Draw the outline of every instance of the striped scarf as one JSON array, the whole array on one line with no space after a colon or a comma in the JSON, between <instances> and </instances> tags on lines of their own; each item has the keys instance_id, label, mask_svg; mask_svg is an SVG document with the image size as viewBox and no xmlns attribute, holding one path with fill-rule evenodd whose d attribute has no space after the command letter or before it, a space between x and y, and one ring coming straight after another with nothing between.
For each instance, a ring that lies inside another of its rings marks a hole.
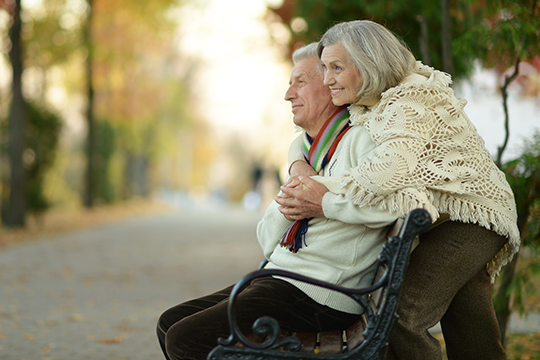
<instances>
[{"instance_id":1,"label":"striped scarf","mask_svg":"<svg viewBox=\"0 0 540 360\"><path fill-rule=\"evenodd\" d=\"M315 139L313 139L306 133L304 133L304 141L303 150L305 159L314 169L318 174L326 166L331 159L340 141L346 132L350 129L349 118L349 114L347 110L347 106L343 106L335 111L322 127ZM291 252L296 253L305 243L305 238L308 228L308 223L313 218L308 218L295 221L287 230L280 241L280 245L288 248Z\"/></svg>"}]
</instances>

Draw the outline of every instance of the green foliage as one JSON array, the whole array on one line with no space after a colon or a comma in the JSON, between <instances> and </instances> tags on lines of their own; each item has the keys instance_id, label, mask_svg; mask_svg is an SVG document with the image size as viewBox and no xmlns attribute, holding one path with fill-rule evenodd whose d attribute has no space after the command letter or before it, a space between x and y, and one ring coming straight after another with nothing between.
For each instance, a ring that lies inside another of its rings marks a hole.
<instances>
[{"instance_id":1,"label":"green foliage","mask_svg":"<svg viewBox=\"0 0 540 360\"><path fill-rule=\"evenodd\" d=\"M530 139L526 139L522 149L522 153L517 159L510 161L504 165L503 169L507 176L508 181L514 191L518 213L518 225L522 234L523 245L528 246L540 242L540 229L538 225L538 212L540 209L540 132L537 132L532 135Z\"/></svg>"},{"instance_id":2,"label":"green foliage","mask_svg":"<svg viewBox=\"0 0 540 360\"><path fill-rule=\"evenodd\" d=\"M484 67L489 68L495 67L503 71L513 66L517 59L524 61L531 61L540 54L540 34L538 30L540 26L540 0L469 0L463 3L469 10L469 28L453 43L453 51L459 56L476 58L482 61Z\"/></svg>"},{"instance_id":3,"label":"green foliage","mask_svg":"<svg viewBox=\"0 0 540 360\"><path fill-rule=\"evenodd\" d=\"M61 122L57 116L43 109L32 103L27 103L27 124L24 135L26 147L24 153L24 165L27 170L26 191L29 212L39 213L45 210L49 207L49 203L43 193L43 182L46 172L52 165L54 161L57 149L59 135L61 128ZM4 119L0 123L0 133L7 134L8 120ZM0 145L2 154L7 151L7 141L2 141ZM7 136L1 138L7 140Z\"/></svg>"},{"instance_id":4,"label":"green foliage","mask_svg":"<svg viewBox=\"0 0 540 360\"><path fill-rule=\"evenodd\" d=\"M106 203L112 203L117 198L112 181L112 173L111 162L116 150L117 142L117 131L111 123L107 121L101 121L96 124L97 126L96 162L96 170L95 179L97 183L96 190L96 196Z\"/></svg>"},{"instance_id":5,"label":"green foliage","mask_svg":"<svg viewBox=\"0 0 540 360\"><path fill-rule=\"evenodd\" d=\"M49 207L49 203L45 198L43 194L43 181L47 170L52 166L56 153L58 143L58 139L61 128L61 122L57 116L49 112L34 105L30 104L27 108L28 122L25 132L25 137L28 148L24 153L33 156L33 161L25 161L25 165L28 169L27 188L28 204L30 212L40 212Z\"/></svg>"},{"instance_id":6,"label":"green foliage","mask_svg":"<svg viewBox=\"0 0 540 360\"><path fill-rule=\"evenodd\" d=\"M522 245L531 253L526 262L526 266L521 266L512 279L509 286L506 290L506 296L514 294L514 307L522 314L526 312L526 299L530 296L535 294L536 290L532 283L531 278L540 274L540 233L540 132L536 132L530 139L525 140L522 153L518 158L508 162L503 167L508 181L514 191L518 215L518 224L521 234ZM495 296L494 300L496 309L501 308L503 299Z\"/></svg>"},{"instance_id":7,"label":"green foliage","mask_svg":"<svg viewBox=\"0 0 540 360\"><path fill-rule=\"evenodd\" d=\"M48 68L52 66L61 64L66 62L76 49L80 47L82 41L78 23L85 15L85 9L84 4L75 8L70 8L66 0L43 0L43 7L36 10L29 10L32 17L28 17L24 23L23 30L23 38L25 42L25 67L31 67Z\"/></svg>"},{"instance_id":8,"label":"green foliage","mask_svg":"<svg viewBox=\"0 0 540 360\"><path fill-rule=\"evenodd\" d=\"M429 65L439 69L443 69L442 58L442 42L441 33L442 13L440 7L440 2L417 0L387 0L381 1L359 0L338 1L332 0L285 0L293 4L293 19L297 17L303 18L307 24L307 30L297 33L291 29L293 36L292 43L300 42L307 43L318 40L327 29L334 24L340 22L366 19L375 21L384 25L405 41L417 59L422 60L422 55L420 38L422 34L420 20L424 20L428 28L428 47L431 61ZM454 19L451 27L452 33L452 38L460 37L466 30L465 18L468 10L458 2L452 2L451 13ZM454 78L459 78L470 74L472 67L472 59L453 54L453 60L455 69Z\"/></svg>"}]
</instances>

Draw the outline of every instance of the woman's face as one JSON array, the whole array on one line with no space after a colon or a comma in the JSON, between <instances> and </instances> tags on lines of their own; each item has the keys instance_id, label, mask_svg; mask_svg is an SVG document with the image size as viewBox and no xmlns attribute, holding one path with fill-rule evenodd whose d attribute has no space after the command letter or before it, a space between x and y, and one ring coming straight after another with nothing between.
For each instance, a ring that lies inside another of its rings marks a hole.
<instances>
[{"instance_id":1,"label":"woman's face","mask_svg":"<svg viewBox=\"0 0 540 360\"><path fill-rule=\"evenodd\" d=\"M321 57L325 71L324 84L330 88L334 105L339 106L354 103L360 99L356 94L362 83L363 79L356 65L351 61L343 45L338 43L324 47Z\"/></svg>"}]
</instances>

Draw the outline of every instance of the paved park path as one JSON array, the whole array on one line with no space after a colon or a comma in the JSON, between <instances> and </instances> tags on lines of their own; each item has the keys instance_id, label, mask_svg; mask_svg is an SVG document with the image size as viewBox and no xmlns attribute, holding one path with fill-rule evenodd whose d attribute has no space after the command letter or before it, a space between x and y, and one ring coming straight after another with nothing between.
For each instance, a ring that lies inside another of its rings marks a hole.
<instances>
[{"instance_id":1,"label":"paved park path","mask_svg":"<svg viewBox=\"0 0 540 360\"><path fill-rule=\"evenodd\" d=\"M221 212L206 210L181 211L163 215L142 217L105 226L24 243L0 250L0 360L57 360L116 359L151 360L163 359L155 334L155 326L158 316L169 307L188 299L218 290L233 283L246 273L257 267L263 256L255 238L256 225L262 214L229 208Z\"/></svg>"},{"instance_id":2,"label":"paved park path","mask_svg":"<svg viewBox=\"0 0 540 360\"><path fill-rule=\"evenodd\" d=\"M234 208L223 208L215 210L202 209L182 210L172 213L141 217L131 220L23 243L0 250L0 360L70 360L101 359L163 360L155 335L155 326L158 316L166 309L178 303L228 286L256 267L263 258L255 237L256 225L262 214ZM511 326L514 331L538 331L540 327L540 316L532 313L526 321L514 319Z\"/></svg>"}]
</instances>

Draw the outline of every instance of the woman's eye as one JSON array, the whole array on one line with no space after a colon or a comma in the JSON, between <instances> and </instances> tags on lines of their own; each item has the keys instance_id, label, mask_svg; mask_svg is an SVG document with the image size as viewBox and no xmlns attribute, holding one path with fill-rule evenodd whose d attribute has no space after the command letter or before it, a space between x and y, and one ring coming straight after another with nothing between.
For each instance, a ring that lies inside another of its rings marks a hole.
<instances>
[{"instance_id":1,"label":"woman's eye","mask_svg":"<svg viewBox=\"0 0 540 360\"><path fill-rule=\"evenodd\" d=\"M336 71L341 71L342 69L342 67L336 65L334 68Z\"/></svg>"}]
</instances>

